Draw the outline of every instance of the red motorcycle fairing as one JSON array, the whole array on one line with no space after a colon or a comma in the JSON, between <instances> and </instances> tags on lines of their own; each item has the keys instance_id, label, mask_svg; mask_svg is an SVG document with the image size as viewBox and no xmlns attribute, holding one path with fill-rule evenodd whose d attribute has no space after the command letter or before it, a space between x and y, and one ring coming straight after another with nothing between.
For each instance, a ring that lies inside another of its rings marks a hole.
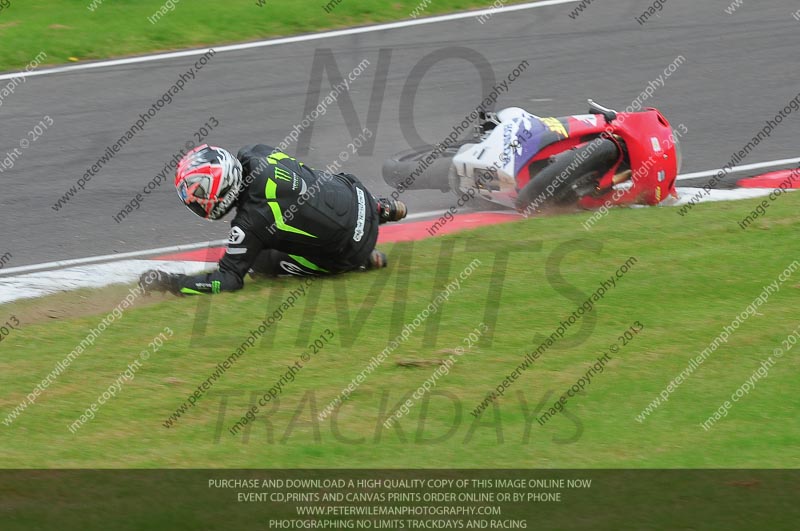
<instances>
[{"instance_id":1,"label":"red motorcycle fairing","mask_svg":"<svg viewBox=\"0 0 800 531\"><path fill-rule=\"evenodd\" d=\"M657 204L670 195L675 193L675 179L677 175L675 140L671 126L659 111L653 108L647 108L640 112L630 113L618 113L615 119L607 123L604 116L597 114L578 115L554 118L537 118L544 134L532 134L526 142L529 146L522 151L530 157L517 157L519 161L516 175L517 189L522 189L530 180L532 172L537 172L549 157L576 147L600 136L604 136L616 142L625 154L633 175L628 188L614 188L614 177L622 162L622 158L599 179L596 195L583 197L578 204L585 208L598 208L606 204L615 205L636 203Z\"/></svg>"},{"instance_id":2,"label":"red motorcycle fairing","mask_svg":"<svg viewBox=\"0 0 800 531\"><path fill-rule=\"evenodd\" d=\"M676 195L675 185L678 169L677 164L676 141L673 130L669 123L657 109L648 108L641 112L629 113L621 113L609 125L612 129L612 134L623 140L632 173L629 189L613 189L613 171L604 175L597 188L608 191L599 197L586 196L578 202L581 206L587 208L598 208L608 202L612 205L633 204L656 205L671 195Z\"/></svg>"}]
</instances>

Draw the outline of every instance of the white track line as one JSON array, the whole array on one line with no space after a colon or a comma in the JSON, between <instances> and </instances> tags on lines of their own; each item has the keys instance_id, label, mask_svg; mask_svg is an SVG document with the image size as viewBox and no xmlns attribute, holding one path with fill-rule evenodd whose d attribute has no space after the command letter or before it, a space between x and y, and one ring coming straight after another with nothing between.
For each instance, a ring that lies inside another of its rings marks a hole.
<instances>
[{"instance_id":1,"label":"white track line","mask_svg":"<svg viewBox=\"0 0 800 531\"><path fill-rule=\"evenodd\" d=\"M228 240L217 240L213 241L203 242L192 244L180 245L146 250L76 259L66 260L9 268L0 270L0 277L16 273L27 273L49 269L63 268L75 266L91 264L108 261L118 261L126 259L136 258L159 254L170 254L224 245Z\"/></svg>"},{"instance_id":2,"label":"white track line","mask_svg":"<svg viewBox=\"0 0 800 531\"><path fill-rule=\"evenodd\" d=\"M437 217L445 213L447 210L438 210L436 211L431 211L409 214L403 219L410 220L431 217Z\"/></svg>"},{"instance_id":3,"label":"white track line","mask_svg":"<svg viewBox=\"0 0 800 531\"><path fill-rule=\"evenodd\" d=\"M213 47L216 53L243 50L345 36L378 31L382 31L463 19L484 15L508 13L536 8L577 2L579 0L544 0L536 2L516 5L509 5L499 9L491 8L411 20L331 31L224 46ZM185 57L198 56L207 52L211 48L202 48L166 53L95 62L36 70L29 72L15 72L0 75L0 80L9 79L16 77L27 77L132 64Z\"/></svg>"},{"instance_id":4,"label":"white track line","mask_svg":"<svg viewBox=\"0 0 800 531\"><path fill-rule=\"evenodd\" d=\"M215 269L216 263L193 261L180 261L122 260L117 262L71 267L49 271L37 272L0 279L3 288L0 292L0 305L22 299L36 298L56 293L81 289L97 289L116 284L129 284L136 283L142 273L150 269L159 269L167 272L192 275Z\"/></svg>"},{"instance_id":5,"label":"white track line","mask_svg":"<svg viewBox=\"0 0 800 531\"><path fill-rule=\"evenodd\" d=\"M752 164L735 167L727 173L735 173L784 165L793 164L800 162L800 158L791 158ZM676 179L676 181L698 178L709 177L715 175L724 169L716 169L680 175Z\"/></svg>"}]
</instances>

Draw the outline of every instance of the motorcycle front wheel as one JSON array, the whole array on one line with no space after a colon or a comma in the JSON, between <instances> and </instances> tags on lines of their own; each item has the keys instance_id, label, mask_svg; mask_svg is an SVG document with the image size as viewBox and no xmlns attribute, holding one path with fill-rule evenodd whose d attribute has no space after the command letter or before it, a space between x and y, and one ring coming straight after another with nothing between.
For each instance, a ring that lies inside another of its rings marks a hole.
<instances>
[{"instance_id":1,"label":"motorcycle front wheel","mask_svg":"<svg viewBox=\"0 0 800 531\"><path fill-rule=\"evenodd\" d=\"M551 157L549 164L541 170L519 191L516 202L517 209L521 211L537 211L544 208L576 205L580 198L593 191L598 179L610 169L620 156L619 149L612 140L600 138Z\"/></svg>"}]
</instances>

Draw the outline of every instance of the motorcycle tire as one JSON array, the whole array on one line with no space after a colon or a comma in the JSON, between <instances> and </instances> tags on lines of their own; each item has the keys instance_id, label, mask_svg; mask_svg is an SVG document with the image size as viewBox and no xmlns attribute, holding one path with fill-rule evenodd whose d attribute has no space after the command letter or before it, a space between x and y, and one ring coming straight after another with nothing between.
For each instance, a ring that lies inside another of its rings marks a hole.
<instances>
[{"instance_id":1,"label":"motorcycle tire","mask_svg":"<svg viewBox=\"0 0 800 531\"><path fill-rule=\"evenodd\" d=\"M593 191L597 180L616 162L620 155L618 146L611 140L602 138L596 148L581 161L582 151L590 142L553 156L550 163L540 171L519 191L516 201L516 208L521 211L527 210L533 205L535 210L551 207L570 205L575 205L580 198ZM548 192L548 186L553 190Z\"/></svg>"}]
</instances>

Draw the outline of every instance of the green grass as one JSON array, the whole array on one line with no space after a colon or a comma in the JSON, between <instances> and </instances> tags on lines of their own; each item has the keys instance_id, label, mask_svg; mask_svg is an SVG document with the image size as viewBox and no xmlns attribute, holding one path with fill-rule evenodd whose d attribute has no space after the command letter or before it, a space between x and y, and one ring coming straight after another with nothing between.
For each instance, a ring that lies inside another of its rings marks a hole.
<instances>
[{"instance_id":1,"label":"green grass","mask_svg":"<svg viewBox=\"0 0 800 531\"><path fill-rule=\"evenodd\" d=\"M799 364L792 350L710 432L699 427L748 377L798 325L796 301L800 270L672 395L670 400L641 424L633 418L796 257L799 196L793 194L776 201L763 221L743 232L735 224L749 209L748 201L700 205L684 218L670 208L614 210L589 233L580 226L589 213L523 221L385 249L394 254L388 271L320 279L268 334L269 342L255 344L171 430L161 424L298 284L296 280L250 282L244 291L208 298L169 298L129 310L9 427L0 424L1 467L207 468L252 467L633 468L798 467L800 429L794 420L800 399L792 392ZM4 342L0 367L0 419L5 417L102 317L86 316L24 325ZM476 257L483 263L444 306L433 346L433 331L420 328L359 386L332 421L314 422L315 416L386 346L395 326L412 320L434 297L437 282L454 277ZM631 255L639 261L573 329L514 383L511 389L475 423L469 412L533 349L536 334L547 335ZM399 368L396 360L440 360L483 320L493 326L494 342L473 348L438 382L429 404L419 401L399 423L403 431L379 430L380 420L432 374L434 366ZM309 362L283 392L279 408L234 437L226 431L249 407L251 397L265 392L303 352L307 334L312 340L329 327L337 337ZM646 326L567 407L542 427L534 420L527 435L523 407L533 410L550 390L549 403L572 384L637 319ZM166 325L176 334L96 416L73 436L67 428ZM191 345L196 314L208 312L208 330ZM440 270L442 249L454 245L449 272ZM546 269L562 249L561 280ZM227 408L220 426L221 404L227 395ZM503 282L500 298L491 284ZM595 321L589 333L577 328ZM577 333L585 340L570 348Z\"/></svg>"},{"instance_id":2,"label":"green grass","mask_svg":"<svg viewBox=\"0 0 800 531\"><path fill-rule=\"evenodd\" d=\"M47 54L46 63L62 63L72 60L87 60L206 45L215 45L381 22L409 19L421 0L396 0L389 2L377 0L343 0L328 14L323 8L327 1L299 2L292 0L267 0L263 7L258 6L256 0L239 0L221 3L213 0L183 0L154 24L148 20L166 3L162 0L104 0L92 12L88 8L94 0L11 0L10 6L0 11L0 71L24 67L43 50ZM468 9L489 7L490 2L483 0L434 0L419 16L426 16Z\"/></svg>"}]
</instances>

